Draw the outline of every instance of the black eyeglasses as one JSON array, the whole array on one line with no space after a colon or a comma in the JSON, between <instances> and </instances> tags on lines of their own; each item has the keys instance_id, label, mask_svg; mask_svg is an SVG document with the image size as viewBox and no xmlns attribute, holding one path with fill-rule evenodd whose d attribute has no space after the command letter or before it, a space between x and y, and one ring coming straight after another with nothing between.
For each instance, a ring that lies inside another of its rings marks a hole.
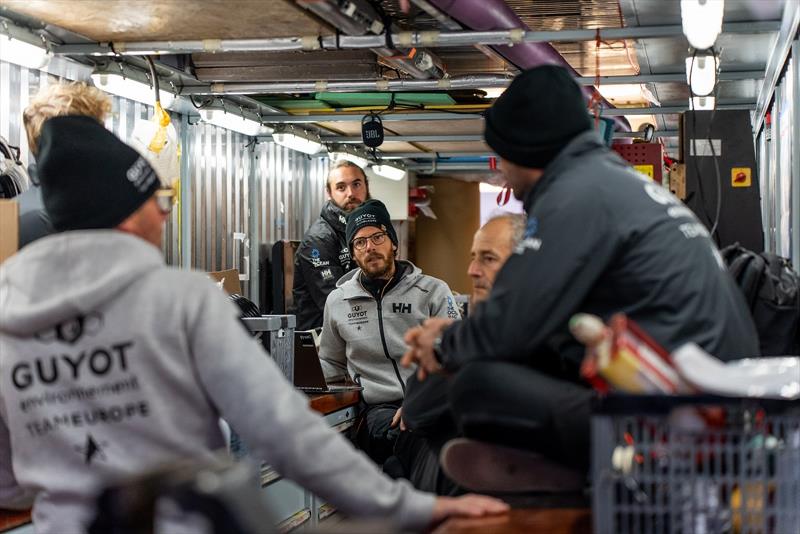
<instances>
[{"instance_id":1,"label":"black eyeglasses","mask_svg":"<svg viewBox=\"0 0 800 534\"><path fill-rule=\"evenodd\" d=\"M353 249L361 250L365 248L369 239L372 243L377 246L383 244L387 236L386 232L379 232L369 236L357 238L352 241Z\"/></svg>"},{"instance_id":2,"label":"black eyeglasses","mask_svg":"<svg viewBox=\"0 0 800 534\"><path fill-rule=\"evenodd\" d=\"M177 199L176 192L173 188L163 188L156 190L155 195L157 205L160 211L165 215L170 213Z\"/></svg>"}]
</instances>

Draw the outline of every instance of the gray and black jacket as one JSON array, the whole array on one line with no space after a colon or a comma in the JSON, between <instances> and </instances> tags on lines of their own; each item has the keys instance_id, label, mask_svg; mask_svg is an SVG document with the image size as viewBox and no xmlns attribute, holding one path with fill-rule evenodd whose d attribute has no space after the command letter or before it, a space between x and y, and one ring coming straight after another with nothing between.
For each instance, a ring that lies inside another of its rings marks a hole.
<instances>
[{"instance_id":1,"label":"gray and black jacket","mask_svg":"<svg viewBox=\"0 0 800 534\"><path fill-rule=\"evenodd\" d=\"M347 214L328 199L324 205L318 218L307 231L296 253L294 263L293 298L294 305L292 312L297 315L297 330L308 330L322 326L323 311L328 294L335 289L336 280L356 266L352 262L345 235L346 219Z\"/></svg>"},{"instance_id":2,"label":"gray and black jacket","mask_svg":"<svg viewBox=\"0 0 800 534\"><path fill-rule=\"evenodd\" d=\"M577 380L583 349L569 334L568 321L577 312L593 313L607 321L613 313L624 312L669 352L690 341L724 360L759 355L758 335L740 291L728 273L721 257L702 222L669 191L640 174L604 146L594 130L575 137L544 170L543 176L523 200L528 219L525 237L498 274L488 300L478 306L477 313L445 330L440 353L445 366L454 369L474 360L510 360L532 365L547 373Z\"/></svg>"},{"instance_id":3,"label":"gray and black jacket","mask_svg":"<svg viewBox=\"0 0 800 534\"><path fill-rule=\"evenodd\" d=\"M407 261L397 261L397 275L401 277L395 284L390 284L384 294L377 299L364 286L361 269L354 269L337 281L337 287L329 296L326 304L319 353L327 379L341 378L347 373L364 387L364 400L369 404L400 401L404 398L405 382L414 370L399 367L399 361L407 348L402 338L408 329L418 325L430 317L460 318L454 298L446 283L436 278L422 274L421 270Z\"/></svg>"}]
</instances>

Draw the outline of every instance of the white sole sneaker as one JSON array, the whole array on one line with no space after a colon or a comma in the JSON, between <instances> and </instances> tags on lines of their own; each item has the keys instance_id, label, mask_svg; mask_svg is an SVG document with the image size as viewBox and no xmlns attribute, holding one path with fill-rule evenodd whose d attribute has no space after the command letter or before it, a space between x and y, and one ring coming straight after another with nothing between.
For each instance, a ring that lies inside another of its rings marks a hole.
<instances>
[{"instance_id":1,"label":"white sole sneaker","mask_svg":"<svg viewBox=\"0 0 800 534\"><path fill-rule=\"evenodd\" d=\"M447 476L461 486L473 491L499 493L568 492L582 491L586 483L585 477L578 472L559 465L537 453L483 442L466 438L457 438L446 443L440 453L440 463Z\"/></svg>"}]
</instances>

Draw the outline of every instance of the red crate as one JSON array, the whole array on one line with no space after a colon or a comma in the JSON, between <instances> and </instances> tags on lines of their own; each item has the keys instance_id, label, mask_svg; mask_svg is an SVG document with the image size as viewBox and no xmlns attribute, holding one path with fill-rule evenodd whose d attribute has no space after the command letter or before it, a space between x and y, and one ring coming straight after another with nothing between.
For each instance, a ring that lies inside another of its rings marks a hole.
<instances>
[{"instance_id":1,"label":"red crate","mask_svg":"<svg viewBox=\"0 0 800 534\"><path fill-rule=\"evenodd\" d=\"M657 143L635 143L633 144L616 144L612 145L612 149L639 171L649 176L658 183L662 185L663 175L663 159L664 153L662 145Z\"/></svg>"}]
</instances>

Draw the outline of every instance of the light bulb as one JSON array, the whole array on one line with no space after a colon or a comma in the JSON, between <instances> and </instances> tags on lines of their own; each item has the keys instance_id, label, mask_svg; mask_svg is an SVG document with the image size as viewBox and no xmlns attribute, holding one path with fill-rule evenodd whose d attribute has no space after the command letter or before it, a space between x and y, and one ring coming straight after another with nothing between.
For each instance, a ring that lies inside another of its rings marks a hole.
<instances>
[{"instance_id":1,"label":"light bulb","mask_svg":"<svg viewBox=\"0 0 800 534\"><path fill-rule=\"evenodd\" d=\"M686 58L687 83L690 84L692 92L695 96L705 96L712 93L716 84L717 68L717 58L713 55L706 55L704 54Z\"/></svg>"},{"instance_id":2,"label":"light bulb","mask_svg":"<svg viewBox=\"0 0 800 534\"><path fill-rule=\"evenodd\" d=\"M699 50L706 50L713 46L722 28L724 8L724 0L681 0L681 15L683 31L691 46Z\"/></svg>"}]
</instances>

